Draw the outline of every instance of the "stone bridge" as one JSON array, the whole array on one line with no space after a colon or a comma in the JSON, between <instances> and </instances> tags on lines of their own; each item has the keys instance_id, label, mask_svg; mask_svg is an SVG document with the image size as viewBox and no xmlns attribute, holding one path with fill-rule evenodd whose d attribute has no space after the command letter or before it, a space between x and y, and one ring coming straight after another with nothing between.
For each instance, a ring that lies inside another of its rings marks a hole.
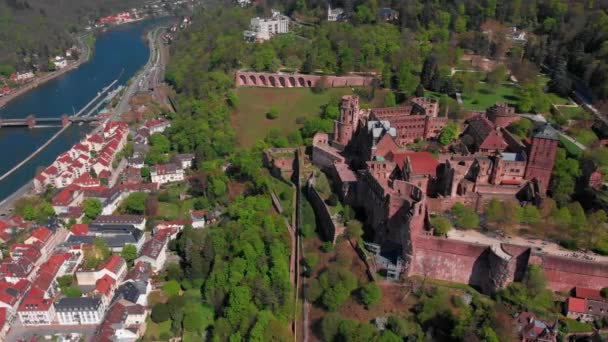
<instances>
[{"instance_id":1,"label":"stone bridge","mask_svg":"<svg viewBox=\"0 0 608 342\"><path fill-rule=\"evenodd\" d=\"M356 74L344 76L326 76L302 74L271 73L236 71L236 87L265 87L280 88L303 87L315 87L319 82L324 81L326 87L370 86L377 77L368 75L356 75Z\"/></svg>"}]
</instances>

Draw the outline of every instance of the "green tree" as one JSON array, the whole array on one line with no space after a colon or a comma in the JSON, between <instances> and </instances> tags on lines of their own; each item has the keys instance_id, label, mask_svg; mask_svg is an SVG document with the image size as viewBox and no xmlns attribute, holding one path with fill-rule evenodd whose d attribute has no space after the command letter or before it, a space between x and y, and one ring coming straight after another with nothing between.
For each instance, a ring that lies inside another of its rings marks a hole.
<instances>
[{"instance_id":1,"label":"green tree","mask_svg":"<svg viewBox=\"0 0 608 342\"><path fill-rule=\"evenodd\" d=\"M78 298L82 296L82 293L80 289L73 287L68 287L61 290L66 297L71 298Z\"/></svg>"},{"instance_id":2,"label":"green tree","mask_svg":"<svg viewBox=\"0 0 608 342\"><path fill-rule=\"evenodd\" d=\"M479 225L479 218L476 212L472 209L465 206L461 203L456 203L452 208L451 212L455 217L455 225L461 228L470 229L477 228Z\"/></svg>"},{"instance_id":3,"label":"green tree","mask_svg":"<svg viewBox=\"0 0 608 342\"><path fill-rule=\"evenodd\" d=\"M161 323L168 320L170 316L169 310L167 304L163 303L159 303L153 306L151 313L151 318L153 322L157 323Z\"/></svg>"},{"instance_id":4,"label":"green tree","mask_svg":"<svg viewBox=\"0 0 608 342\"><path fill-rule=\"evenodd\" d=\"M103 206L99 199L93 198L87 198L83 203L83 210L85 214L86 217L92 220L96 218L102 212L103 208Z\"/></svg>"},{"instance_id":5,"label":"green tree","mask_svg":"<svg viewBox=\"0 0 608 342\"><path fill-rule=\"evenodd\" d=\"M439 143L445 146L453 142L458 136L459 134L459 127L458 123L451 121L442 129L440 134L439 137Z\"/></svg>"},{"instance_id":6,"label":"green tree","mask_svg":"<svg viewBox=\"0 0 608 342\"><path fill-rule=\"evenodd\" d=\"M169 297L175 296L178 295L181 289L180 284L175 280L170 280L166 282L165 283L162 288L163 292Z\"/></svg>"},{"instance_id":7,"label":"green tree","mask_svg":"<svg viewBox=\"0 0 608 342\"><path fill-rule=\"evenodd\" d=\"M379 286L374 282L370 282L360 288L360 298L363 304L368 308L377 304L380 302L382 296L382 292Z\"/></svg>"},{"instance_id":8,"label":"green tree","mask_svg":"<svg viewBox=\"0 0 608 342\"><path fill-rule=\"evenodd\" d=\"M431 226L432 226L434 230L433 231L434 235L439 236L445 236L452 229L452 225L450 221L450 220L445 217L441 216L435 216L430 219Z\"/></svg>"},{"instance_id":9,"label":"green tree","mask_svg":"<svg viewBox=\"0 0 608 342\"><path fill-rule=\"evenodd\" d=\"M569 202L571 194L574 193L576 183L576 179L580 174L579 162L576 159L568 158L564 149L558 148L556 155L555 162L552 174L550 189L551 189L552 196L558 204L563 205Z\"/></svg>"},{"instance_id":10,"label":"green tree","mask_svg":"<svg viewBox=\"0 0 608 342\"><path fill-rule=\"evenodd\" d=\"M346 225L346 234L348 238L353 239L357 242L363 235L364 234L363 227L360 221L356 220L349 220Z\"/></svg>"},{"instance_id":11,"label":"green tree","mask_svg":"<svg viewBox=\"0 0 608 342\"><path fill-rule=\"evenodd\" d=\"M146 206L146 201L147 195L142 192L135 192L130 194L124 201L123 204L124 212L130 214L144 214Z\"/></svg>"},{"instance_id":12,"label":"green tree","mask_svg":"<svg viewBox=\"0 0 608 342\"><path fill-rule=\"evenodd\" d=\"M126 244L123 248L121 254L121 255L128 263L132 263L137 257L137 249L135 245L131 244Z\"/></svg>"},{"instance_id":13,"label":"green tree","mask_svg":"<svg viewBox=\"0 0 608 342\"><path fill-rule=\"evenodd\" d=\"M537 265L530 265L527 272L524 283L525 283L526 287L532 296L536 296L537 295L546 288L547 284L547 280L545 275L542 269Z\"/></svg>"},{"instance_id":14,"label":"green tree","mask_svg":"<svg viewBox=\"0 0 608 342\"><path fill-rule=\"evenodd\" d=\"M389 91L386 95L384 99L384 105L387 107L393 107L397 105L395 95L392 91Z\"/></svg>"},{"instance_id":15,"label":"green tree","mask_svg":"<svg viewBox=\"0 0 608 342\"><path fill-rule=\"evenodd\" d=\"M199 334L203 333L213 322L214 315L214 311L209 307L203 306L197 303L190 303L185 306L184 312L184 317L183 321L184 329L191 332L195 332Z\"/></svg>"},{"instance_id":16,"label":"green tree","mask_svg":"<svg viewBox=\"0 0 608 342\"><path fill-rule=\"evenodd\" d=\"M535 225L541 222L541 216L539 211L537 207L533 205L528 205L524 207L523 208L522 219L522 223L525 224L531 225Z\"/></svg>"},{"instance_id":17,"label":"green tree","mask_svg":"<svg viewBox=\"0 0 608 342\"><path fill-rule=\"evenodd\" d=\"M415 91L415 96L418 97L424 97L425 95L424 91L424 87L423 87L422 83L419 83L416 88Z\"/></svg>"},{"instance_id":18,"label":"green tree","mask_svg":"<svg viewBox=\"0 0 608 342\"><path fill-rule=\"evenodd\" d=\"M507 69L505 65L501 64L500 64L487 74L487 82L493 87L497 87L501 85L506 80L507 76Z\"/></svg>"},{"instance_id":19,"label":"green tree","mask_svg":"<svg viewBox=\"0 0 608 342\"><path fill-rule=\"evenodd\" d=\"M338 328L343 319L339 313L331 312L324 315L321 322L321 335L324 341L335 341L338 334Z\"/></svg>"}]
</instances>

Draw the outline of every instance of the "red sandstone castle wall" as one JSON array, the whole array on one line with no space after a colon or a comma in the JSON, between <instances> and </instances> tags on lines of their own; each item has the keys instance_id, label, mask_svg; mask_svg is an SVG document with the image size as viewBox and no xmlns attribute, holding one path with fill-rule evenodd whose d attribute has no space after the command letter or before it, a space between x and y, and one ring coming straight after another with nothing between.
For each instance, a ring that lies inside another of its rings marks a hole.
<instances>
[{"instance_id":1,"label":"red sandstone castle wall","mask_svg":"<svg viewBox=\"0 0 608 342\"><path fill-rule=\"evenodd\" d=\"M608 286L608 265L599 263L555 256L543 255L532 257L531 263L536 263L542 266L549 282L548 286L553 290L558 291L568 291L575 287L587 287L596 289L600 289Z\"/></svg>"},{"instance_id":2,"label":"red sandstone castle wall","mask_svg":"<svg viewBox=\"0 0 608 342\"><path fill-rule=\"evenodd\" d=\"M447 239L425 236L416 236L414 243L414 253L409 273L411 275L427 276L427 277L481 286L483 277L488 274L488 266L482 255L486 252L488 246L476 245Z\"/></svg>"}]
</instances>

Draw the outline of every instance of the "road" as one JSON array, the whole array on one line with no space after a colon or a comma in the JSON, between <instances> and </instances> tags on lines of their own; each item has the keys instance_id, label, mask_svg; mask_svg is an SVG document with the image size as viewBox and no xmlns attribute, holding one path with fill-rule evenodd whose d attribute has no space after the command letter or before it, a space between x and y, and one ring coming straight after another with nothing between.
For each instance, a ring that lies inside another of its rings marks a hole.
<instances>
[{"instance_id":1,"label":"road","mask_svg":"<svg viewBox=\"0 0 608 342\"><path fill-rule=\"evenodd\" d=\"M85 336L85 340L87 341L91 339L95 332L97 327L96 325L88 325L70 326L54 325L35 327L26 327L20 324L19 318L15 320L6 338L6 342L28 341L35 336L47 336L56 334L60 334L64 335L69 334L80 334Z\"/></svg>"},{"instance_id":2,"label":"road","mask_svg":"<svg viewBox=\"0 0 608 342\"><path fill-rule=\"evenodd\" d=\"M160 44L163 44L159 38L159 33L167 27L158 27L148 33L147 37L150 43L150 57L143 69L131 82L124 91L123 95L116 107L114 111L114 116L119 115L129 110L129 101L133 95L140 91L150 89L164 80L158 76L163 74L164 68L160 55Z\"/></svg>"}]
</instances>

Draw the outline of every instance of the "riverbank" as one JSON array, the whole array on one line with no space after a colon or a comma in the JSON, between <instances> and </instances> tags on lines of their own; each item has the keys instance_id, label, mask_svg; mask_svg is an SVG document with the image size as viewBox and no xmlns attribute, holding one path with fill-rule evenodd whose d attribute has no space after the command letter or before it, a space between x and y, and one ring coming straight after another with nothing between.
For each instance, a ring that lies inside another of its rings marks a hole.
<instances>
[{"instance_id":1,"label":"riverbank","mask_svg":"<svg viewBox=\"0 0 608 342\"><path fill-rule=\"evenodd\" d=\"M56 71L50 72L38 77L36 77L30 82L7 95L0 97L0 107L2 107L12 100L47 82L63 75L77 68L85 62L89 60L91 56L91 49L88 44L84 42L81 36L77 40L82 49L80 50L86 52L81 55L79 59L75 62L66 66L66 67Z\"/></svg>"}]
</instances>

